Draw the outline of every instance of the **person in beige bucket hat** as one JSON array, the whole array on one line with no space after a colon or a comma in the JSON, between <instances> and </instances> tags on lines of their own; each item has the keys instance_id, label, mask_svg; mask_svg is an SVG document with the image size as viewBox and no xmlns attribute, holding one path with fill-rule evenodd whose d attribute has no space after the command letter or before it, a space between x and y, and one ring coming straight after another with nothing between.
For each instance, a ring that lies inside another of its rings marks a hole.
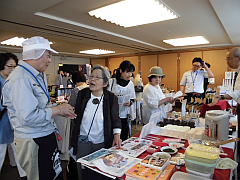
<instances>
[{"instance_id":1,"label":"person in beige bucket hat","mask_svg":"<svg viewBox=\"0 0 240 180\"><path fill-rule=\"evenodd\" d=\"M148 76L149 82L144 88L143 95L143 113L142 111L143 119L143 123L146 124L148 123L151 115L155 113L160 112L160 116L158 120L158 122L167 116L165 108L165 104L168 103L173 103L175 99L172 97L165 97L165 96L162 91L159 84L160 84L161 80L165 77L165 75L160 67L156 66L155 66L151 68Z\"/></svg>"},{"instance_id":2,"label":"person in beige bucket hat","mask_svg":"<svg viewBox=\"0 0 240 180\"><path fill-rule=\"evenodd\" d=\"M153 76L158 76L162 78L166 77L165 76L165 74L163 74L162 69L160 67L156 66L155 66L151 68L148 76L149 77L155 75Z\"/></svg>"}]
</instances>

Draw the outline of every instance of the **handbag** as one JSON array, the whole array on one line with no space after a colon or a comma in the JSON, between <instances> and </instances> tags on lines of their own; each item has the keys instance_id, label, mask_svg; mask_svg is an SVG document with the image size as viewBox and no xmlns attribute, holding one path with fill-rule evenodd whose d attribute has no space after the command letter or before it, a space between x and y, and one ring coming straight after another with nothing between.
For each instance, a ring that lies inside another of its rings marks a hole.
<instances>
[{"instance_id":1,"label":"handbag","mask_svg":"<svg viewBox=\"0 0 240 180\"><path fill-rule=\"evenodd\" d=\"M135 92L143 92L143 86L135 86L134 89L135 87Z\"/></svg>"}]
</instances>

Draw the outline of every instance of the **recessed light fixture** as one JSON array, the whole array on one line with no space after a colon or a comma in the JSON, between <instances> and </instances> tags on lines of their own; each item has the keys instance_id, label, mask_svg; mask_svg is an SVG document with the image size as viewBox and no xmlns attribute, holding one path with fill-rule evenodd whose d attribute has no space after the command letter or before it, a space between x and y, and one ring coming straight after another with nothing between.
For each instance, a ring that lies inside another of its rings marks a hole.
<instances>
[{"instance_id":1,"label":"recessed light fixture","mask_svg":"<svg viewBox=\"0 0 240 180\"><path fill-rule=\"evenodd\" d=\"M26 38L20 37L21 38L17 37L12 37L14 38L11 38L1 42L1 44L5 45L18 46L22 46L22 42L23 42L29 38L24 39ZM53 44L51 41L50 44Z\"/></svg>"},{"instance_id":2,"label":"recessed light fixture","mask_svg":"<svg viewBox=\"0 0 240 180\"><path fill-rule=\"evenodd\" d=\"M115 51L104 50L100 49L91 49L93 50L80 51L79 53L89 54L96 55L106 54L115 53Z\"/></svg>"},{"instance_id":3,"label":"recessed light fixture","mask_svg":"<svg viewBox=\"0 0 240 180\"><path fill-rule=\"evenodd\" d=\"M173 10L160 0L126 0L116 3L88 12L91 16L95 16L97 18L111 22L124 27L130 27L135 26L152 23L167 20L177 18L179 17L179 15L173 11Z\"/></svg>"},{"instance_id":4,"label":"recessed light fixture","mask_svg":"<svg viewBox=\"0 0 240 180\"><path fill-rule=\"evenodd\" d=\"M185 46L192 45L207 44L210 42L208 41L202 36L195 36L193 37L188 37L182 38L172 39L164 40L162 41L173 46Z\"/></svg>"}]
</instances>

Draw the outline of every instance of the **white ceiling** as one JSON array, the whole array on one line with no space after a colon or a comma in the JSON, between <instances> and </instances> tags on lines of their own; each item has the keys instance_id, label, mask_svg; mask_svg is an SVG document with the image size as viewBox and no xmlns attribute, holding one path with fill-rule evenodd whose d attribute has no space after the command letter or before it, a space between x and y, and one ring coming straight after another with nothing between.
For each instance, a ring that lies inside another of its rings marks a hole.
<instances>
[{"instance_id":1,"label":"white ceiling","mask_svg":"<svg viewBox=\"0 0 240 180\"><path fill-rule=\"evenodd\" d=\"M171 8L181 16L177 19L126 28L92 17L87 12L119 1L120 0L0 0L0 41L16 36L24 37L26 38L38 35L46 38L53 42L52 48L59 51L61 55L95 58L93 57L106 57L106 55L102 56L81 55L77 52L97 48L116 51L114 55L155 52L184 49L213 47L240 46L240 0L162 0ZM164 39L169 39L193 36L198 36L203 35L210 43L206 45L194 46L174 47L163 42ZM21 48L0 45L0 51L21 52ZM122 13L125 13L123 8Z\"/></svg>"}]
</instances>

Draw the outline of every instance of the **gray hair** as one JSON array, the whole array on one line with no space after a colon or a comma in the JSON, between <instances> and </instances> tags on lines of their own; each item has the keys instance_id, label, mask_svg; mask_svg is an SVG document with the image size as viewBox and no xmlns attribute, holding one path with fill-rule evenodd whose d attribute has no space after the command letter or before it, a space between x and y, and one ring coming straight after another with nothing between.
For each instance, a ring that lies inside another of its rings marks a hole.
<instances>
[{"instance_id":1,"label":"gray hair","mask_svg":"<svg viewBox=\"0 0 240 180\"><path fill-rule=\"evenodd\" d=\"M104 88L108 88L109 84L110 74L108 68L104 67L100 65L97 65L92 68L91 73L96 69L100 69L102 72L102 74L103 84L107 84L108 85Z\"/></svg>"},{"instance_id":2,"label":"gray hair","mask_svg":"<svg viewBox=\"0 0 240 180\"><path fill-rule=\"evenodd\" d=\"M233 48L230 50L232 53L234 57L239 57L240 55L240 47L237 47Z\"/></svg>"}]
</instances>

